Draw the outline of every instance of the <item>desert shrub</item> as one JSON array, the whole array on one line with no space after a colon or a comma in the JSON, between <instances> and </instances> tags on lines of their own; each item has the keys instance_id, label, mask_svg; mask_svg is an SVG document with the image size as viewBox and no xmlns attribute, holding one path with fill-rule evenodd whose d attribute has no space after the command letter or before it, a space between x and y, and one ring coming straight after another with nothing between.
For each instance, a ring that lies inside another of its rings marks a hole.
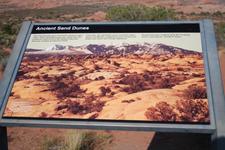
<instances>
[{"instance_id":1,"label":"desert shrub","mask_svg":"<svg viewBox=\"0 0 225 150\"><path fill-rule=\"evenodd\" d=\"M145 70L143 74L142 74L145 80L151 82L153 84L155 83L154 79L155 81L155 75L157 75L157 71L151 71Z\"/></svg>"},{"instance_id":2,"label":"desert shrub","mask_svg":"<svg viewBox=\"0 0 225 150\"><path fill-rule=\"evenodd\" d=\"M68 105L67 104L64 104L56 106L55 110L58 111L62 110L63 109L68 108Z\"/></svg>"},{"instance_id":3,"label":"desert shrub","mask_svg":"<svg viewBox=\"0 0 225 150\"><path fill-rule=\"evenodd\" d=\"M68 97L81 97L82 95L82 93L86 92L80 88L80 85L75 82L71 81L72 82L67 82L68 79L69 81L69 77L67 80L63 81L61 80L63 79L59 79L62 81L60 81L57 80L50 83L50 88L49 90L54 92L57 97L58 98L63 100L64 99Z\"/></svg>"},{"instance_id":4,"label":"desert shrub","mask_svg":"<svg viewBox=\"0 0 225 150\"><path fill-rule=\"evenodd\" d=\"M136 101L134 99L130 99L128 100L122 100L121 103L131 103Z\"/></svg>"},{"instance_id":5,"label":"desert shrub","mask_svg":"<svg viewBox=\"0 0 225 150\"><path fill-rule=\"evenodd\" d=\"M4 52L1 52L0 50L0 65L2 68L3 70L5 68L8 60L8 54Z\"/></svg>"},{"instance_id":6,"label":"desert shrub","mask_svg":"<svg viewBox=\"0 0 225 150\"><path fill-rule=\"evenodd\" d=\"M145 113L146 118L153 121L176 121L178 115L177 114L174 110L174 107L169 104L165 102L160 102L156 104L155 107L149 107Z\"/></svg>"},{"instance_id":7,"label":"desert shrub","mask_svg":"<svg viewBox=\"0 0 225 150\"><path fill-rule=\"evenodd\" d=\"M96 78L94 79L96 80L104 80L106 78L104 76L100 76Z\"/></svg>"},{"instance_id":8,"label":"desert shrub","mask_svg":"<svg viewBox=\"0 0 225 150\"><path fill-rule=\"evenodd\" d=\"M179 117L181 121L185 121L202 122L208 122L209 120L209 116L208 103L206 101L199 99L193 99L189 100L178 100L176 103L176 109L179 111L180 115Z\"/></svg>"},{"instance_id":9,"label":"desert shrub","mask_svg":"<svg viewBox=\"0 0 225 150\"><path fill-rule=\"evenodd\" d=\"M106 96L108 92L109 94L111 91L110 87L106 87L102 86L100 87L101 95L102 96Z\"/></svg>"},{"instance_id":10,"label":"desert shrub","mask_svg":"<svg viewBox=\"0 0 225 150\"><path fill-rule=\"evenodd\" d=\"M99 70L102 69L100 66L95 64L94 67L95 70Z\"/></svg>"},{"instance_id":11,"label":"desert shrub","mask_svg":"<svg viewBox=\"0 0 225 150\"><path fill-rule=\"evenodd\" d=\"M177 71L185 71L185 69L181 67L179 67L178 66Z\"/></svg>"},{"instance_id":12,"label":"desert shrub","mask_svg":"<svg viewBox=\"0 0 225 150\"><path fill-rule=\"evenodd\" d=\"M43 141L42 142L41 149L44 150L52 150L50 149L64 150L63 147L64 149L64 145L62 139L59 137L44 137Z\"/></svg>"},{"instance_id":13,"label":"desert shrub","mask_svg":"<svg viewBox=\"0 0 225 150\"><path fill-rule=\"evenodd\" d=\"M129 87L122 88L124 89L122 90L128 93L133 93L144 90L145 88L144 86L146 85L144 77L138 74L130 74L132 75L128 75L122 78L119 82L119 84L122 84L129 85Z\"/></svg>"},{"instance_id":14,"label":"desert shrub","mask_svg":"<svg viewBox=\"0 0 225 150\"><path fill-rule=\"evenodd\" d=\"M83 94L83 90L81 90L80 86L76 84L69 85L67 84L63 84L63 86L58 90L57 95L58 98L69 97L78 97L82 92Z\"/></svg>"},{"instance_id":15,"label":"desert shrub","mask_svg":"<svg viewBox=\"0 0 225 150\"><path fill-rule=\"evenodd\" d=\"M206 87L195 85L191 85L185 90L184 91L184 97L188 98L189 99L203 99L207 98L207 94Z\"/></svg>"},{"instance_id":16,"label":"desert shrub","mask_svg":"<svg viewBox=\"0 0 225 150\"><path fill-rule=\"evenodd\" d=\"M152 72L146 72L142 74L139 74L135 73L124 76L122 76L122 79L117 83L122 84L129 85L129 87L127 87L123 88L123 91L129 93L134 93L140 91L147 90L153 88L154 80L154 76L150 73Z\"/></svg>"},{"instance_id":17,"label":"desert shrub","mask_svg":"<svg viewBox=\"0 0 225 150\"><path fill-rule=\"evenodd\" d=\"M113 61L113 65L118 66L116 67L120 67L121 64L117 63L118 62Z\"/></svg>"},{"instance_id":18,"label":"desert shrub","mask_svg":"<svg viewBox=\"0 0 225 150\"><path fill-rule=\"evenodd\" d=\"M191 12L191 13L189 14L193 16L197 14L195 12Z\"/></svg>"},{"instance_id":19,"label":"desert shrub","mask_svg":"<svg viewBox=\"0 0 225 150\"><path fill-rule=\"evenodd\" d=\"M88 120L89 119L95 119L100 115L97 113L92 114L94 115L89 116Z\"/></svg>"},{"instance_id":20,"label":"desert shrub","mask_svg":"<svg viewBox=\"0 0 225 150\"><path fill-rule=\"evenodd\" d=\"M2 30L4 34L6 34L10 35L15 34L16 31L17 33L18 29L16 25L14 25L14 22L9 22L2 25Z\"/></svg>"},{"instance_id":21,"label":"desert shrub","mask_svg":"<svg viewBox=\"0 0 225 150\"><path fill-rule=\"evenodd\" d=\"M41 112L39 116L40 118L44 118L48 117L48 114L45 112Z\"/></svg>"},{"instance_id":22,"label":"desert shrub","mask_svg":"<svg viewBox=\"0 0 225 150\"><path fill-rule=\"evenodd\" d=\"M0 53L0 80L1 80L4 70L6 66L8 60L8 56L5 56L1 55L1 51Z\"/></svg>"},{"instance_id":23,"label":"desert shrub","mask_svg":"<svg viewBox=\"0 0 225 150\"><path fill-rule=\"evenodd\" d=\"M97 143L98 138L97 140L97 134L94 132L88 132L84 133L82 138L83 140L81 141L79 150L91 150L95 149L95 146L96 148L98 141Z\"/></svg>"},{"instance_id":24,"label":"desert shrub","mask_svg":"<svg viewBox=\"0 0 225 150\"><path fill-rule=\"evenodd\" d=\"M67 150L103 150L105 145L108 144L110 144L112 140L112 135L110 134L97 134L96 132L84 131L78 131L76 130L72 132L71 131L66 134L65 136L64 145L65 145L64 149Z\"/></svg>"},{"instance_id":25,"label":"desert shrub","mask_svg":"<svg viewBox=\"0 0 225 150\"><path fill-rule=\"evenodd\" d=\"M125 92L130 93L128 94L134 93L145 90L149 89L151 88L147 88L147 83L143 81L140 81L136 83L131 85L128 87L124 87L122 90Z\"/></svg>"},{"instance_id":26,"label":"desert shrub","mask_svg":"<svg viewBox=\"0 0 225 150\"><path fill-rule=\"evenodd\" d=\"M84 111L84 107L78 102L74 101L67 101L65 106L67 106L67 110L72 113L75 114L82 113Z\"/></svg>"},{"instance_id":27,"label":"desert shrub","mask_svg":"<svg viewBox=\"0 0 225 150\"><path fill-rule=\"evenodd\" d=\"M161 80L160 88L170 88L174 86L175 86L175 81L173 84L172 80L166 78Z\"/></svg>"},{"instance_id":28,"label":"desert shrub","mask_svg":"<svg viewBox=\"0 0 225 150\"><path fill-rule=\"evenodd\" d=\"M224 13L220 11L217 11L212 14L212 15L216 17L222 17Z\"/></svg>"},{"instance_id":29,"label":"desert shrub","mask_svg":"<svg viewBox=\"0 0 225 150\"><path fill-rule=\"evenodd\" d=\"M12 48L14 42L16 38L16 35L18 32L20 24L17 19L13 20L15 19L10 20L10 19L6 22L0 22L0 65L2 69L1 71L3 71L6 65L9 54L10 53L3 50L6 48Z\"/></svg>"},{"instance_id":30,"label":"desert shrub","mask_svg":"<svg viewBox=\"0 0 225 150\"><path fill-rule=\"evenodd\" d=\"M8 54L8 53L1 49L0 50L0 60L1 60L7 56Z\"/></svg>"},{"instance_id":31,"label":"desert shrub","mask_svg":"<svg viewBox=\"0 0 225 150\"><path fill-rule=\"evenodd\" d=\"M192 73L192 76L195 77L204 77L204 74Z\"/></svg>"},{"instance_id":32,"label":"desert shrub","mask_svg":"<svg viewBox=\"0 0 225 150\"><path fill-rule=\"evenodd\" d=\"M2 23L2 25L0 22L0 48L8 48L10 47L11 49L16 38L16 34L18 33L21 22L17 19L10 19L12 20L7 20L7 22L6 23Z\"/></svg>"},{"instance_id":33,"label":"desert shrub","mask_svg":"<svg viewBox=\"0 0 225 150\"><path fill-rule=\"evenodd\" d=\"M222 46L225 46L225 23L223 22L219 23L214 24L217 26L215 26L216 28L216 36L218 44Z\"/></svg>"},{"instance_id":34,"label":"desert shrub","mask_svg":"<svg viewBox=\"0 0 225 150\"><path fill-rule=\"evenodd\" d=\"M210 12L200 12L200 14L198 15L205 16L210 16Z\"/></svg>"},{"instance_id":35,"label":"desert shrub","mask_svg":"<svg viewBox=\"0 0 225 150\"><path fill-rule=\"evenodd\" d=\"M145 71L144 73L139 74L135 73L131 74L124 76L126 75L121 76L122 79L118 82L116 83L128 85L130 86L122 88L122 91L129 93L134 93L140 91L152 89L170 88L174 86L178 83L187 79L188 78L182 75L183 76L170 77L172 76L166 77L162 77L162 75L160 73L156 72L149 72Z\"/></svg>"},{"instance_id":36,"label":"desert shrub","mask_svg":"<svg viewBox=\"0 0 225 150\"><path fill-rule=\"evenodd\" d=\"M138 74L129 74L131 75L124 76L119 82L120 84L133 85L134 85L138 82L142 80L144 80L144 78Z\"/></svg>"},{"instance_id":37,"label":"desert shrub","mask_svg":"<svg viewBox=\"0 0 225 150\"><path fill-rule=\"evenodd\" d=\"M80 150L80 146L81 148L83 143L85 143L81 141L83 141L84 133L85 132L75 130L72 132L67 132L65 136L65 146L66 148L64 149L71 150Z\"/></svg>"},{"instance_id":38,"label":"desert shrub","mask_svg":"<svg viewBox=\"0 0 225 150\"><path fill-rule=\"evenodd\" d=\"M136 21L153 20L169 20L174 19L176 18L174 10L165 8L163 7L148 7L144 5L136 4L130 4L132 5L122 6L116 6L109 8L105 17L113 21Z\"/></svg>"},{"instance_id":39,"label":"desert shrub","mask_svg":"<svg viewBox=\"0 0 225 150\"><path fill-rule=\"evenodd\" d=\"M55 111L59 111L63 109L65 109L69 112L74 113L72 114L77 114L82 115L94 112L95 112L99 113L98 112L102 111L103 107L104 107L105 103L104 101L100 101L100 100L93 96L88 96L90 97L86 97L84 102L80 102L76 101L67 100L62 104L59 105L55 107Z\"/></svg>"},{"instance_id":40,"label":"desert shrub","mask_svg":"<svg viewBox=\"0 0 225 150\"><path fill-rule=\"evenodd\" d=\"M54 137L44 137L42 141L41 149L44 150L103 150L105 145L110 144L112 141L112 135L107 133L98 134L95 132L86 131L76 130L72 130L65 132L66 133L62 136Z\"/></svg>"}]
</instances>

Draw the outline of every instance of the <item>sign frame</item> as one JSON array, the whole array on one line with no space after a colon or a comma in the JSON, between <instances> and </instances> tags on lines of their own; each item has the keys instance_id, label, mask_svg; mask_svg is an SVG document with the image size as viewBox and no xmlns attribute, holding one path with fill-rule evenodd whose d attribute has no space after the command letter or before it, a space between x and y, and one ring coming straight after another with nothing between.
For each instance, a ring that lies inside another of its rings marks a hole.
<instances>
[{"instance_id":1,"label":"sign frame","mask_svg":"<svg viewBox=\"0 0 225 150\"><path fill-rule=\"evenodd\" d=\"M2 82L0 84L1 89L0 98L0 104L1 108L0 115L0 126L10 126L33 127L56 128L73 128L90 129L94 129L127 130L145 131L168 132L179 132L202 133L207 133L214 134L218 127L216 123L218 119L224 115L214 112L219 104L218 102L223 101L223 90L221 82L220 69L219 70L218 59L215 37L213 37L213 32L214 34L212 23L210 20L203 20L201 21L158 21L150 22L152 21L140 22L103 22L95 23L91 22L69 23L54 23L56 25L80 25L103 24L101 25L109 24L113 25L120 24L181 24L187 24L198 23L200 26L200 30L203 53L204 58L205 72L207 87L207 91L209 107L210 117L210 124L195 124L173 123L143 123L139 122L135 123L131 122L119 122L93 121L85 120L80 121L74 120L62 120L56 119L52 120L32 119L2 118L7 103L8 97L10 94L16 75L18 69L28 42L32 29L34 25L49 25L54 24L52 23L33 23L29 21L23 23L7 65L4 73ZM220 102L221 106L225 106L225 102ZM218 101L215 105L215 98ZM212 94L217 90L216 94ZM225 112L225 108L221 111Z\"/></svg>"}]
</instances>

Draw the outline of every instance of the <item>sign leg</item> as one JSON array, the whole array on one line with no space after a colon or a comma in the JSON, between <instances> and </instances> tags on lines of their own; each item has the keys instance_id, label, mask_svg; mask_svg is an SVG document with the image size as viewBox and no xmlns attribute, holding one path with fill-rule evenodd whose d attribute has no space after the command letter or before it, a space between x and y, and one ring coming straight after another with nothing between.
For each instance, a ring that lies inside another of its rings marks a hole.
<instances>
[{"instance_id":1,"label":"sign leg","mask_svg":"<svg viewBox=\"0 0 225 150\"><path fill-rule=\"evenodd\" d=\"M8 146L7 135L7 127L0 127L0 150L8 150Z\"/></svg>"},{"instance_id":2,"label":"sign leg","mask_svg":"<svg viewBox=\"0 0 225 150\"><path fill-rule=\"evenodd\" d=\"M213 134L211 139L212 141L212 150L224 150L225 146L225 135L223 136L218 136L217 134Z\"/></svg>"}]
</instances>

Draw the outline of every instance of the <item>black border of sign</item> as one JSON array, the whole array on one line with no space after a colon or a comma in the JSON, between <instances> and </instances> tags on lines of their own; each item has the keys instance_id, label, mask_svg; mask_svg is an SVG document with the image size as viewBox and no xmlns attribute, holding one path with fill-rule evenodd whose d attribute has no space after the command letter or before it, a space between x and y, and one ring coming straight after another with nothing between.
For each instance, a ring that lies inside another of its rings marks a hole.
<instances>
[{"instance_id":1,"label":"black border of sign","mask_svg":"<svg viewBox=\"0 0 225 150\"><path fill-rule=\"evenodd\" d=\"M217 113L213 111L215 111L214 103L215 99L219 99L223 98L223 92L219 92L220 95L212 95L214 87L215 88L220 91L223 90L221 86L219 90L216 83L221 82L220 70L214 60L210 56L214 56L213 53L217 52L216 49L209 49L209 45L215 42L215 38L211 38L208 32L213 32L213 28L209 25L213 23L207 19L202 21L182 21L150 22L111 22L89 23L54 23L56 25L80 25L78 24L85 25L104 25L111 24L109 25L130 24L138 25L147 24L159 24L164 25L169 24L173 25L180 24L191 24L196 23L200 25L200 29L204 59L208 98L209 102L210 116L210 124L188 124L178 123L174 124L168 123L157 123L121 122L87 121L89 120L81 121L83 120L56 120L30 119L4 118L2 117L7 101L11 89L18 69L22 58L24 52L30 36L32 29L34 25L43 25L43 23L24 22L22 26L13 50L3 76L3 79L0 86L2 89L0 95L0 104L1 108L0 115L0 126L21 126L32 127L73 128L105 129L116 130L132 130L149 131L172 132L181 132L204 133L214 133L216 129L216 125L215 118L217 118ZM214 73L218 74L216 79L213 77ZM44 25L49 25L54 24L52 23L44 23ZM213 67L215 72L212 74ZM218 56L216 57L218 62Z\"/></svg>"}]
</instances>

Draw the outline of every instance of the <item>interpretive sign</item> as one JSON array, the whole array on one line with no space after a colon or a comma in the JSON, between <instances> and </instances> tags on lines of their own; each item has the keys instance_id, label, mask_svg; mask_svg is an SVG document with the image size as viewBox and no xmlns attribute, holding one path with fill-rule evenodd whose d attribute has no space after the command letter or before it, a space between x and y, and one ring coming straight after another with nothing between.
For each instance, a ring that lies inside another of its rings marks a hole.
<instances>
[{"instance_id":1,"label":"interpretive sign","mask_svg":"<svg viewBox=\"0 0 225 150\"><path fill-rule=\"evenodd\" d=\"M209 77L209 68L203 22L174 22L170 23L166 22L136 22L132 23L75 23L53 24L26 23L23 30L27 29L27 33L23 38L24 43L19 47L15 49L13 53L17 51L18 55L13 58L17 60L11 69L13 71L10 78L4 94L3 106L1 110L2 123L10 125L15 123L29 126L70 126L84 128L136 129L141 130L165 130L169 128L172 130L180 129L195 132L212 132L215 128L211 92L211 81Z\"/></svg>"}]
</instances>

